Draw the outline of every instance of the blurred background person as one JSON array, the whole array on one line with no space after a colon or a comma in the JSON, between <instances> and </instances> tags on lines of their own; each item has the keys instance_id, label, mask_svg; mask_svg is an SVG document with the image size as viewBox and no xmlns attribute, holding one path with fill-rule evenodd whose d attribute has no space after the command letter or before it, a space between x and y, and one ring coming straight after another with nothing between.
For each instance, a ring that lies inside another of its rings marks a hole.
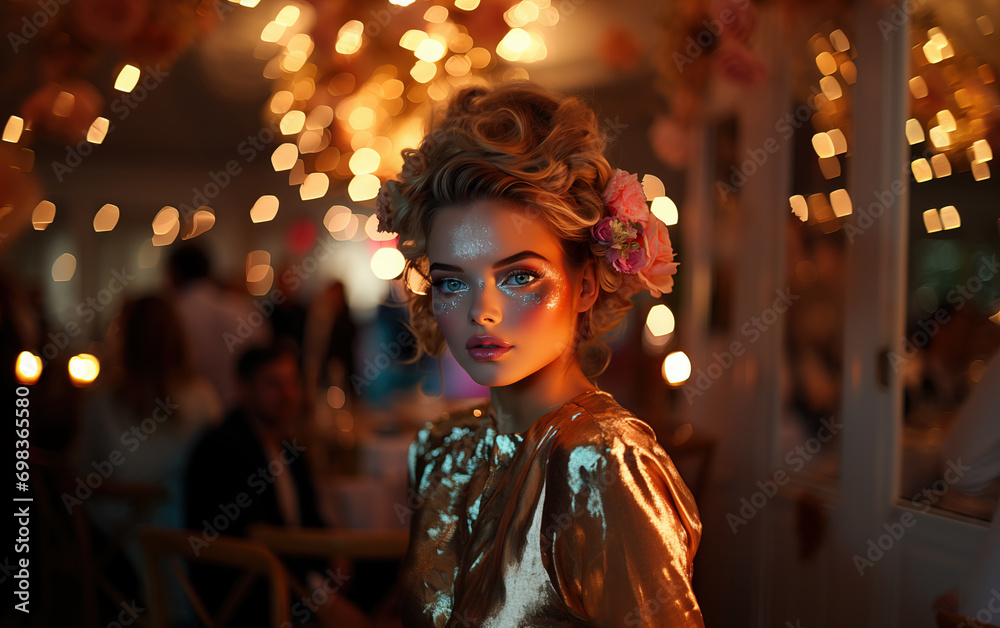
<instances>
[{"instance_id":1,"label":"blurred background person","mask_svg":"<svg viewBox=\"0 0 1000 628\"><path fill-rule=\"evenodd\" d=\"M239 404L219 427L205 435L195 448L186 473L187 525L196 539L210 543L216 533L245 538L249 525L257 523L294 527L323 527L307 457L308 445L301 437L303 389L297 354L290 344L280 343L271 346L251 348L238 360ZM192 583L212 613L224 601L232 585L224 570L212 566L192 565ZM232 626L255 625L267 612L267 591L259 582L232 620ZM328 568L328 561L290 560L285 563L299 581L307 581L310 570L322 573ZM340 595L330 593L330 606L345 621L363 621L363 614ZM219 526L220 514L226 522Z\"/></svg>"},{"instance_id":2,"label":"blurred background person","mask_svg":"<svg viewBox=\"0 0 1000 628\"><path fill-rule=\"evenodd\" d=\"M210 259L201 248L192 244L184 244L173 250L168 261L168 275L171 292L182 322L195 368L213 383L227 412L233 409L239 401L235 373L236 357L249 347L267 344L272 338L271 321L254 307L250 299L224 290L212 279ZM263 320L263 324L253 325L256 320Z\"/></svg>"},{"instance_id":3,"label":"blurred background person","mask_svg":"<svg viewBox=\"0 0 1000 628\"><path fill-rule=\"evenodd\" d=\"M76 465L80 477L91 474L99 464L111 470L104 483L105 495L97 492L85 502L87 511L96 526L99 546L124 533L123 549L140 585L146 580L137 533L137 523L177 529L184 526L183 474L190 451L203 429L218 424L222 417L222 408L216 392L207 379L196 373L189 362L185 340L177 314L168 302L158 296L147 296L125 303L117 327L113 324L108 342L118 363L111 371L112 377L85 402ZM153 504L146 503L143 491L114 493L109 488L122 485L148 489L163 488L164 495ZM116 571L118 585L127 589L132 579ZM143 586L134 592L141 598L146 594ZM183 599L178 589L176 600Z\"/></svg>"}]
</instances>

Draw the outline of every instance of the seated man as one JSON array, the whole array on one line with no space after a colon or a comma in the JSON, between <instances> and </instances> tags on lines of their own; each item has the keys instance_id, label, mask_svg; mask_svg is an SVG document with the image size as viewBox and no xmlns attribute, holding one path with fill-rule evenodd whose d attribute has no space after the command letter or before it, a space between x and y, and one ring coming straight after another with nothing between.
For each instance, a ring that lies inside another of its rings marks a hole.
<instances>
[{"instance_id":1,"label":"seated man","mask_svg":"<svg viewBox=\"0 0 1000 628\"><path fill-rule=\"evenodd\" d=\"M303 394L297 356L293 349L282 345L265 348L251 348L239 359L238 370L240 404L219 427L209 432L194 449L186 472L186 525L192 532L191 544L195 549L211 543L217 535L244 536L250 524L259 523L297 527L320 527L324 525L317 511L314 490L306 457L307 445L294 435L303 407ZM210 611L215 614L232 586L231 574L215 566L195 564L191 568L192 583ZM246 626L261 625L262 618L267 616L267 593L262 586L249 592L239 614L233 617L229 625ZM303 583L309 569L324 574L329 566L328 561L286 561L289 571Z\"/></svg>"}]
</instances>

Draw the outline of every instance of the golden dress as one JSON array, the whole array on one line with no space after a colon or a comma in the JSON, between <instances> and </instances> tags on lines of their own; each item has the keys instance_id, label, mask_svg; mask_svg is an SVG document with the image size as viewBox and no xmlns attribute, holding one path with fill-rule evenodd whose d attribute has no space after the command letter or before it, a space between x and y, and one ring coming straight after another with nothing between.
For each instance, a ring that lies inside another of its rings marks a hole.
<instances>
[{"instance_id":1,"label":"golden dress","mask_svg":"<svg viewBox=\"0 0 1000 628\"><path fill-rule=\"evenodd\" d=\"M491 402L485 401L422 428L409 449L411 541L400 572L402 619L406 627L466 627L521 628L652 626L663 627L704 627L701 611L691 588L692 561L701 537L701 526L695 500L649 426L618 404L607 391L587 391L537 419L524 434L499 434Z\"/></svg>"}]
</instances>

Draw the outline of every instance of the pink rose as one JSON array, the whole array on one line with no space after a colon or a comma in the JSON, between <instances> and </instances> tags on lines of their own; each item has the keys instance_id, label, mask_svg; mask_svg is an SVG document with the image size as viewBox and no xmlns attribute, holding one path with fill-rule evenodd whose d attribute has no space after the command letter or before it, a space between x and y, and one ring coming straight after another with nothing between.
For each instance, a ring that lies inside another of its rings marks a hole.
<instances>
[{"instance_id":1,"label":"pink rose","mask_svg":"<svg viewBox=\"0 0 1000 628\"><path fill-rule=\"evenodd\" d=\"M713 55L715 69L721 76L733 83L749 87L756 85L767 76L767 68L754 52L742 43L723 41Z\"/></svg>"},{"instance_id":2,"label":"pink rose","mask_svg":"<svg viewBox=\"0 0 1000 628\"><path fill-rule=\"evenodd\" d=\"M627 222L636 221L645 226L649 214L645 194L636 174L631 174L617 168L603 194L603 200L613 211L617 217Z\"/></svg>"},{"instance_id":3,"label":"pink rose","mask_svg":"<svg viewBox=\"0 0 1000 628\"><path fill-rule=\"evenodd\" d=\"M599 243L605 245L609 245L613 244L614 240L613 232L611 223L614 219L610 216L601 219L600 221L591 227L591 236Z\"/></svg>"},{"instance_id":4,"label":"pink rose","mask_svg":"<svg viewBox=\"0 0 1000 628\"><path fill-rule=\"evenodd\" d=\"M638 273L653 296L657 297L672 291L673 281L672 277L676 272L678 263L673 262L674 255L666 225L658 218L651 216L646 234L646 249L648 264Z\"/></svg>"},{"instance_id":5,"label":"pink rose","mask_svg":"<svg viewBox=\"0 0 1000 628\"><path fill-rule=\"evenodd\" d=\"M631 248L623 255L620 249L613 248L608 251L607 256L613 267L617 270L624 273L631 274L635 273L644 267L646 263L646 252L642 246L637 246Z\"/></svg>"}]
</instances>

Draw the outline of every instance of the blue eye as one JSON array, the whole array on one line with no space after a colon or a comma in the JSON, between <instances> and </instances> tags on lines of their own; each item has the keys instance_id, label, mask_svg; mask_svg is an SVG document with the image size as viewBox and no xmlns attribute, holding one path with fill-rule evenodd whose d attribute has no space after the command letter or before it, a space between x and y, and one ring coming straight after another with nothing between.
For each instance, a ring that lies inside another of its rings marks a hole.
<instances>
[{"instance_id":1,"label":"blue eye","mask_svg":"<svg viewBox=\"0 0 1000 628\"><path fill-rule=\"evenodd\" d=\"M507 277L512 278L529 278L524 281L520 281L514 280L514 285L522 286L530 284L535 279L539 276L533 272L527 271L516 271Z\"/></svg>"},{"instance_id":2,"label":"blue eye","mask_svg":"<svg viewBox=\"0 0 1000 628\"><path fill-rule=\"evenodd\" d=\"M443 278L432 281L431 285L440 291L449 294L459 289L464 284L459 280L451 278Z\"/></svg>"}]
</instances>

